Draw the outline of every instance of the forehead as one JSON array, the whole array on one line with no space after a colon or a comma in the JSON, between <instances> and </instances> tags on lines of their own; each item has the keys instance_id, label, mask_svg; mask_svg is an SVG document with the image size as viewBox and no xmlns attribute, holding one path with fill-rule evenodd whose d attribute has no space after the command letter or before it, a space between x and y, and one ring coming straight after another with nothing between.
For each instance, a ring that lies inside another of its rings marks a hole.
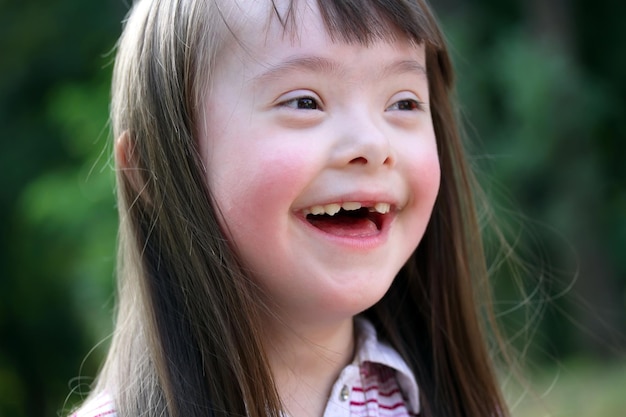
<instances>
[{"instance_id":1,"label":"forehead","mask_svg":"<svg viewBox=\"0 0 626 417\"><path fill-rule=\"evenodd\" d=\"M227 24L232 29L231 34L236 43L245 49L253 45L257 48L260 44L275 46L277 42L287 40L293 43L302 36L303 31L315 32L326 35L326 30L322 23L317 2L308 0L227 0L232 1L227 19Z\"/></svg>"},{"instance_id":2,"label":"forehead","mask_svg":"<svg viewBox=\"0 0 626 417\"><path fill-rule=\"evenodd\" d=\"M262 40L274 42L278 39L288 39L295 42L310 34L324 35L332 41L366 45L383 41L391 42L401 39L417 44L428 43L433 36L420 20L417 15L399 17L400 3L406 8L410 2L401 0L353 0L349 2L343 2L311 0L221 0L224 18L234 40L245 48L245 41L252 39L257 43ZM409 8L404 11L413 10Z\"/></svg>"},{"instance_id":3,"label":"forehead","mask_svg":"<svg viewBox=\"0 0 626 417\"><path fill-rule=\"evenodd\" d=\"M232 38L218 62L218 73L229 73L231 80L235 73L241 73L248 82L255 76L252 72L264 71L278 64L281 76L287 73L286 69L307 68L321 72L339 74L343 63L357 63L365 69L362 55L368 50L375 50L379 52L374 60L367 62L367 67L378 71L383 75L385 62L396 61L396 72L401 70L421 70L425 76L425 68L424 43L418 44L385 21L380 22L385 25L385 31L379 30L368 39L351 40L337 28L329 28L316 1L308 1L302 0L294 2L285 1L277 2L275 10L271 1L249 0L237 0L230 9L231 20L228 24L232 31ZM253 6L244 9L244 4ZM276 71L269 71L270 75Z\"/></svg>"}]
</instances>

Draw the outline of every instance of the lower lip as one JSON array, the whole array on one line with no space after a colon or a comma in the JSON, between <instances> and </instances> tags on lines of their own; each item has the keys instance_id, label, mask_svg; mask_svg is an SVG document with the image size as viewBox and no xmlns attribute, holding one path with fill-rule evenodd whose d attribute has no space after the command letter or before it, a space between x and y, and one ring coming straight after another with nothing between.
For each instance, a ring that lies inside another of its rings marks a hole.
<instances>
[{"instance_id":1,"label":"lower lip","mask_svg":"<svg viewBox=\"0 0 626 417\"><path fill-rule=\"evenodd\" d=\"M383 217L380 228L377 233L360 236L356 233L352 236L338 235L326 232L314 226L303 216L297 216L298 220L305 225L306 228L316 235L332 243L345 248L349 248L355 250L369 250L377 248L383 245L387 241L389 233L390 226L395 218L395 214L389 213Z\"/></svg>"}]
</instances>

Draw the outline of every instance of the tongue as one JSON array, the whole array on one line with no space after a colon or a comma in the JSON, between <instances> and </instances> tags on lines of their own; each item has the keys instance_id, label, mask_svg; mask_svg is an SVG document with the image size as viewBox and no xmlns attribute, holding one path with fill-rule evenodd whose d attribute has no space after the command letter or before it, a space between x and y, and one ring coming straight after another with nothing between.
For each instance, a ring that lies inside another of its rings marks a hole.
<instances>
[{"instance_id":1,"label":"tongue","mask_svg":"<svg viewBox=\"0 0 626 417\"><path fill-rule=\"evenodd\" d=\"M376 235L380 232L379 231L375 222L368 218L364 218L341 216L332 217L322 216L312 216L307 219L312 225L325 232L334 235L342 237L368 237Z\"/></svg>"}]
</instances>

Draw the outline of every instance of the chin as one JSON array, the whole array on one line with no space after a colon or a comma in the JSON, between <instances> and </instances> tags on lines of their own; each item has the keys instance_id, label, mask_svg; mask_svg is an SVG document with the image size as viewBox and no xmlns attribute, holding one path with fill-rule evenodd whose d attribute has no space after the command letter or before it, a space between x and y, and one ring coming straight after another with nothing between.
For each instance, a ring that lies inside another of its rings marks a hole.
<instances>
[{"instance_id":1,"label":"chin","mask_svg":"<svg viewBox=\"0 0 626 417\"><path fill-rule=\"evenodd\" d=\"M391 276L383 276L386 274L381 274L377 276L372 276L367 279L356 280L353 285L345 287L338 293L329 296L325 307L329 309L340 309L346 315L354 316L368 309L380 301L388 291L393 282L395 275Z\"/></svg>"}]
</instances>

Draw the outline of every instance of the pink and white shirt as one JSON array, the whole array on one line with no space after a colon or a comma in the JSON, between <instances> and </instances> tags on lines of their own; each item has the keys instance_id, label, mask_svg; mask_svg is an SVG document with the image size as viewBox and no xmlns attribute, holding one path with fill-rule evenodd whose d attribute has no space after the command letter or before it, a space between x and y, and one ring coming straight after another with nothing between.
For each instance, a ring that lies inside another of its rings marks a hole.
<instances>
[{"instance_id":1,"label":"pink and white shirt","mask_svg":"<svg viewBox=\"0 0 626 417\"><path fill-rule=\"evenodd\" d=\"M401 417L418 415L420 408L418 387L414 375L397 351L387 344L378 340L375 328L370 322L362 318L356 317L355 322L358 337L356 354L352 363L346 366L333 386L329 400L324 413L324 417Z\"/></svg>"},{"instance_id":2,"label":"pink and white shirt","mask_svg":"<svg viewBox=\"0 0 626 417\"><path fill-rule=\"evenodd\" d=\"M356 354L353 362L346 366L333 386L323 417L403 417L419 415L420 408L418 387L414 376L406 363L392 347L378 340L374 325L362 318L356 318L355 323L358 336ZM118 417L112 399L107 394L102 394L86 404L70 417Z\"/></svg>"}]
</instances>

